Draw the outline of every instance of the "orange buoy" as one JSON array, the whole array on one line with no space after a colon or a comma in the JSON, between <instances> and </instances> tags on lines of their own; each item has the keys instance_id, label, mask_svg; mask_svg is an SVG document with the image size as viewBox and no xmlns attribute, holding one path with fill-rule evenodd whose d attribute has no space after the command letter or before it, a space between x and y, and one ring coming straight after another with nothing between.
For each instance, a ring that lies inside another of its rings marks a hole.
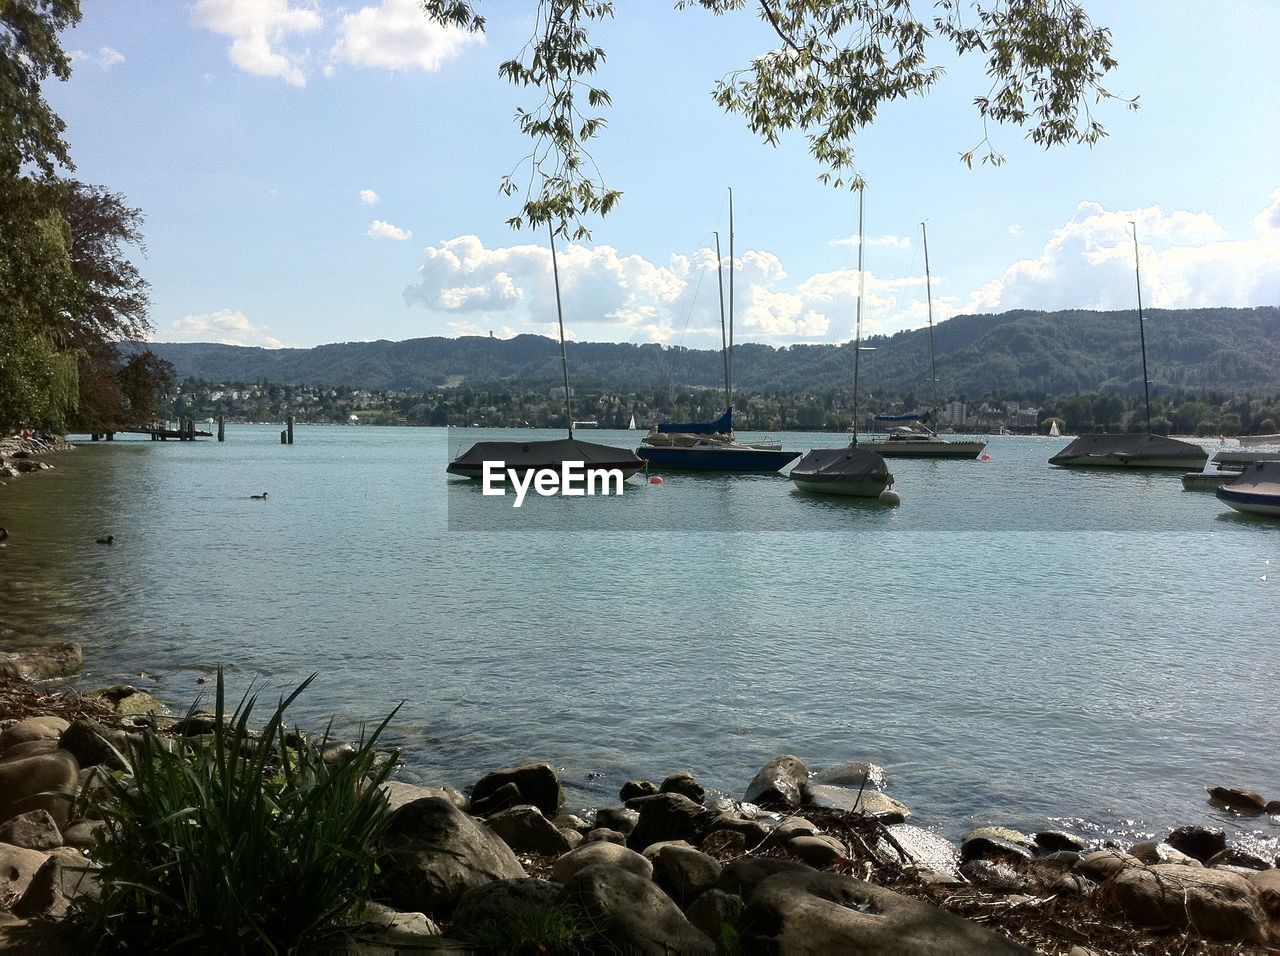
<instances>
[{"instance_id":1,"label":"orange buoy","mask_svg":"<svg viewBox=\"0 0 1280 956\"><path fill-rule=\"evenodd\" d=\"M991 461L990 456L984 453L981 457L980 461L981 460L985 462L986 461Z\"/></svg>"},{"instance_id":2,"label":"orange buoy","mask_svg":"<svg viewBox=\"0 0 1280 956\"><path fill-rule=\"evenodd\" d=\"M655 485L662 484L664 480L661 476L655 475L649 479L649 483Z\"/></svg>"}]
</instances>

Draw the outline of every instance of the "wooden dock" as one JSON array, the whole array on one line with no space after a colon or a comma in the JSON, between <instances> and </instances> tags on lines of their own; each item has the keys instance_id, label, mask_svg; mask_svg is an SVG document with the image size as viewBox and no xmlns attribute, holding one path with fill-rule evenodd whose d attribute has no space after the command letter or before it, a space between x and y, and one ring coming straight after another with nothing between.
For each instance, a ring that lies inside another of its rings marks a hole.
<instances>
[{"instance_id":1,"label":"wooden dock","mask_svg":"<svg viewBox=\"0 0 1280 956\"><path fill-rule=\"evenodd\" d=\"M193 441L199 438L210 438L214 437L212 432L195 429L194 420L185 420L175 429L168 428L167 424L130 428L118 428L113 431L102 433L89 433L91 441L113 441L116 434L130 434L149 435L152 441L165 441L169 440L186 441Z\"/></svg>"}]
</instances>

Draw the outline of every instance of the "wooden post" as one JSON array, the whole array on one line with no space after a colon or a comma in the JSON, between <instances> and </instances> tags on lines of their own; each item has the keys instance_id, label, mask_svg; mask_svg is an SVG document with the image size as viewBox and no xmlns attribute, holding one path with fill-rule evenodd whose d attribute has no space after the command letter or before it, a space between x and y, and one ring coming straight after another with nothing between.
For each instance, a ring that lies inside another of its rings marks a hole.
<instances>
[{"instance_id":1,"label":"wooden post","mask_svg":"<svg viewBox=\"0 0 1280 956\"><path fill-rule=\"evenodd\" d=\"M287 428L288 444L291 445L294 443L294 434L295 416L289 415L287 421Z\"/></svg>"},{"instance_id":2,"label":"wooden post","mask_svg":"<svg viewBox=\"0 0 1280 956\"><path fill-rule=\"evenodd\" d=\"M218 418L217 441L220 442L225 442L225 437L224 416L220 415Z\"/></svg>"},{"instance_id":3,"label":"wooden post","mask_svg":"<svg viewBox=\"0 0 1280 956\"><path fill-rule=\"evenodd\" d=\"M94 432L91 435L91 442L95 442L99 441L99 437L98 433Z\"/></svg>"},{"instance_id":4,"label":"wooden post","mask_svg":"<svg viewBox=\"0 0 1280 956\"><path fill-rule=\"evenodd\" d=\"M280 443L283 445L288 444L288 434L287 429L281 431L280 436Z\"/></svg>"}]
</instances>

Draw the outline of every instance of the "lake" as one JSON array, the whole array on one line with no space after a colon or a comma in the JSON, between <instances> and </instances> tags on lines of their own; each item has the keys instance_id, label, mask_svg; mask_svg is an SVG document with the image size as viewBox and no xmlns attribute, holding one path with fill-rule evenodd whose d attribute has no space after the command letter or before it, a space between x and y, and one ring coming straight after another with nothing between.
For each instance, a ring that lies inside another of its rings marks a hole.
<instances>
[{"instance_id":1,"label":"lake","mask_svg":"<svg viewBox=\"0 0 1280 956\"><path fill-rule=\"evenodd\" d=\"M1062 471L1046 462L1068 439L994 437L987 461L891 462L902 506L805 496L781 476L665 476L661 486L633 478L622 497L507 499L481 496L478 483L445 478L445 462L477 440L556 437L547 431L298 426L295 446L280 446L277 426L229 426L226 444L116 441L48 457L57 470L12 481L0 491L0 519L12 536L0 553L0 621L29 638L81 640L86 650L85 687L128 680L182 709L203 689L196 681L224 662L237 695L254 679L268 698L317 671L320 677L296 707L295 719L316 726L332 713L344 734L404 701L391 737L405 748L406 779L467 786L485 772L530 758L562 766L570 807L611 804L623 780L690 769L708 786L737 795L769 757L793 752L813 768L865 758L888 768L889 792L952 837L981 822L1131 836L1188 823L1216 823L1273 843L1270 819L1238 821L1206 803L1205 784L1244 786L1280 799L1275 716L1280 560L1280 524L1234 514L1208 494L1183 492L1175 474ZM786 449L844 445L845 435L782 434ZM633 445L640 432L580 431L587 440Z\"/></svg>"}]
</instances>

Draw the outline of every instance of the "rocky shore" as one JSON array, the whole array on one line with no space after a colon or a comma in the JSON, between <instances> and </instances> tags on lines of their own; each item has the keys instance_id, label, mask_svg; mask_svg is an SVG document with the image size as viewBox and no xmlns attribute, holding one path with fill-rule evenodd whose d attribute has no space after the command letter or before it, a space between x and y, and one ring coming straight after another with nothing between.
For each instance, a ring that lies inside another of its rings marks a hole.
<instances>
[{"instance_id":1,"label":"rocky shore","mask_svg":"<svg viewBox=\"0 0 1280 956\"><path fill-rule=\"evenodd\" d=\"M42 457L49 453L74 449L74 445L61 438L54 438L48 442L44 442L13 436L0 438L0 487L8 479L14 479L26 474L44 470L51 470L54 466Z\"/></svg>"},{"instance_id":2,"label":"rocky shore","mask_svg":"<svg viewBox=\"0 0 1280 956\"><path fill-rule=\"evenodd\" d=\"M920 953L1247 953L1280 945L1280 873L1271 861L1229 844L1222 831L1203 827L1173 827L1163 838L1121 847L1097 845L1066 831L1023 833L1003 827L980 827L954 843L916 823L911 810L888 794L884 770L866 762L814 771L792 755L773 759L736 795L711 794L690 773L677 771L660 782L627 781L614 805L568 812L556 768L540 761L497 770L464 788L425 788L389 779L379 786L389 819L377 842L378 870L367 905L342 919L308 950L346 953L437 952ZM124 685L84 694L31 681L74 671L78 648L70 645L38 654L9 652L0 681L0 949L55 952L75 949L75 913L111 876L97 864L108 830L84 798L106 775L126 772L126 755L144 753L143 738L178 754L215 734L243 733L202 712L174 719L155 698ZM1209 796L1241 814L1263 815L1280 807L1249 791L1215 788ZM325 763L350 760L354 747L326 742Z\"/></svg>"}]
</instances>

